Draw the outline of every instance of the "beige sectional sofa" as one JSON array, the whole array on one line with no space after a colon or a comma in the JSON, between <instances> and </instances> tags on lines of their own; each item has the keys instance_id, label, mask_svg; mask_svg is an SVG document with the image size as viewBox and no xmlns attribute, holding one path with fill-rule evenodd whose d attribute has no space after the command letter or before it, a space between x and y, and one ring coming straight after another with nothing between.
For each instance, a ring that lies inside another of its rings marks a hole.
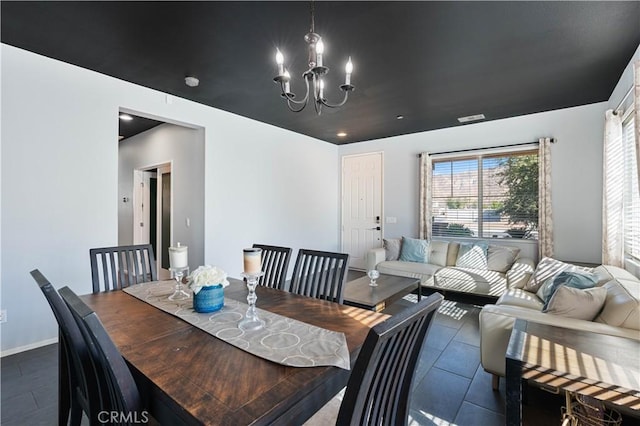
<instances>
[{"instance_id":1,"label":"beige sectional sofa","mask_svg":"<svg viewBox=\"0 0 640 426\"><path fill-rule=\"evenodd\" d=\"M515 320L519 319L571 329L592 331L594 333L604 334L640 340L640 279L623 269L606 265L599 266L593 269L579 268L592 274L596 283L594 289L600 292L603 305L596 306L594 320L577 319L564 313L555 314L543 311L544 302L540 297L540 291L534 294L537 274L539 283L555 276L559 273L558 266L562 271L576 267L544 257L528 282L509 289L492 305L485 305L480 312L480 335L481 363L484 369L494 375L493 386L495 391L498 386L498 377L505 375L505 356L510 336ZM567 311L584 311L586 306L572 306ZM569 303L577 303L568 298Z\"/></svg>"},{"instance_id":2,"label":"beige sectional sofa","mask_svg":"<svg viewBox=\"0 0 640 426\"><path fill-rule=\"evenodd\" d=\"M534 269L534 260L525 258L518 258L519 249L512 246L487 244L487 250L486 261L471 264L462 262L459 255L461 246L461 242L432 240L428 244L427 262L418 262L399 260L397 251L398 239L385 239L385 246L371 250L366 254L366 266L368 270L376 269L381 273L420 279L423 287L439 290L467 293L486 297L497 298L506 292L508 288L522 286L529 278Z\"/></svg>"}]
</instances>

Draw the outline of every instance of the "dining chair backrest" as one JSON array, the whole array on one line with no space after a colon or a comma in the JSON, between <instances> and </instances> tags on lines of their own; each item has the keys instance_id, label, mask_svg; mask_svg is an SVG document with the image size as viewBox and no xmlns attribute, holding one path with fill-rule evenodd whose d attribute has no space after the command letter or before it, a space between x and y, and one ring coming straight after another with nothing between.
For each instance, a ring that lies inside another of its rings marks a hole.
<instances>
[{"instance_id":1,"label":"dining chair backrest","mask_svg":"<svg viewBox=\"0 0 640 426\"><path fill-rule=\"evenodd\" d=\"M91 270L94 293L115 290L139 283L157 280L156 262L152 246L148 244L121 246L90 249Z\"/></svg>"},{"instance_id":2,"label":"dining chair backrest","mask_svg":"<svg viewBox=\"0 0 640 426\"><path fill-rule=\"evenodd\" d=\"M253 244L253 247L262 249L262 264L261 269L264 274L263 276L259 278L258 284L265 286L282 290L285 290L286 277L291 255L291 248L259 244Z\"/></svg>"},{"instance_id":3,"label":"dining chair backrest","mask_svg":"<svg viewBox=\"0 0 640 426\"><path fill-rule=\"evenodd\" d=\"M29 272L40 288L51 308L59 326L61 362L65 363L64 369L67 373L67 377L58 377L60 383L67 382L67 386L59 386L59 424L67 424L67 419L71 416L70 425L76 426L81 424L83 411L93 426L99 424L98 415L101 409L99 390L90 357L90 349L86 344L81 332L69 309L49 280L37 269ZM69 394L62 395L63 390Z\"/></svg>"},{"instance_id":4,"label":"dining chair backrest","mask_svg":"<svg viewBox=\"0 0 640 426\"><path fill-rule=\"evenodd\" d=\"M344 397L340 407L336 425L407 425L409 409L411 385L423 343L429 329L432 319L443 299L439 293L434 293L426 299L404 310L372 328L366 338L348 382Z\"/></svg>"},{"instance_id":5,"label":"dining chair backrest","mask_svg":"<svg viewBox=\"0 0 640 426\"><path fill-rule=\"evenodd\" d=\"M332 301L343 304L344 284L348 270L349 254L300 249L297 256L292 279L290 291L293 293L325 300Z\"/></svg>"},{"instance_id":6,"label":"dining chair backrest","mask_svg":"<svg viewBox=\"0 0 640 426\"><path fill-rule=\"evenodd\" d=\"M133 424L148 419L146 411L142 410L141 398L135 381L124 359L104 328L96 313L90 308L68 287L63 287L58 292L69 308L88 346L92 344L96 351L91 352L92 356L92 364L96 375L99 379L98 384L102 397L103 410L118 415L115 424Z\"/></svg>"}]
</instances>

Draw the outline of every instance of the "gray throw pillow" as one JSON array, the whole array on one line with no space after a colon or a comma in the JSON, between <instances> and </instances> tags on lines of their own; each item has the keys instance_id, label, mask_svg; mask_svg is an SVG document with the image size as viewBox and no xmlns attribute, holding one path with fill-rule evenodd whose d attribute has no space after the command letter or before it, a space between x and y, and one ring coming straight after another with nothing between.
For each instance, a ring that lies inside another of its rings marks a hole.
<instances>
[{"instance_id":1,"label":"gray throw pillow","mask_svg":"<svg viewBox=\"0 0 640 426\"><path fill-rule=\"evenodd\" d=\"M494 271L505 273L511 268L521 249L515 247L494 245L488 245L487 265L487 269Z\"/></svg>"},{"instance_id":2,"label":"gray throw pillow","mask_svg":"<svg viewBox=\"0 0 640 426\"><path fill-rule=\"evenodd\" d=\"M383 246L385 250L385 261L395 261L399 258L401 250L402 238L392 238L390 239L383 239Z\"/></svg>"},{"instance_id":3,"label":"gray throw pillow","mask_svg":"<svg viewBox=\"0 0 640 426\"><path fill-rule=\"evenodd\" d=\"M602 287L596 287L582 290L565 286L560 286L554 293L549 302L549 306L543 312L555 315L582 320L591 321L595 318L603 308L607 295L607 290Z\"/></svg>"}]
</instances>

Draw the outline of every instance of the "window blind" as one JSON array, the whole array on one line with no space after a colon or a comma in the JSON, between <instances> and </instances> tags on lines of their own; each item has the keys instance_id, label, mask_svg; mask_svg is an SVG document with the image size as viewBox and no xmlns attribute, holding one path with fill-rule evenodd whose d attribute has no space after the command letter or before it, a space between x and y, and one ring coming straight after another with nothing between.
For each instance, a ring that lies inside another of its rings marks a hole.
<instances>
[{"instance_id":1,"label":"window blind","mask_svg":"<svg viewBox=\"0 0 640 426\"><path fill-rule=\"evenodd\" d=\"M538 150L528 151L489 153L442 159L434 158L432 176L432 236L495 238L528 238L537 239L538 207Z\"/></svg>"},{"instance_id":2,"label":"window blind","mask_svg":"<svg viewBox=\"0 0 640 426\"><path fill-rule=\"evenodd\" d=\"M622 134L624 150L624 172L625 176L624 181L624 249L625 255L640 260L640 193L638 185L637 162L635 147L635 132L634 128L635 124L633 113L623 123L623 130Z\"/></svg>"}]
</instances>

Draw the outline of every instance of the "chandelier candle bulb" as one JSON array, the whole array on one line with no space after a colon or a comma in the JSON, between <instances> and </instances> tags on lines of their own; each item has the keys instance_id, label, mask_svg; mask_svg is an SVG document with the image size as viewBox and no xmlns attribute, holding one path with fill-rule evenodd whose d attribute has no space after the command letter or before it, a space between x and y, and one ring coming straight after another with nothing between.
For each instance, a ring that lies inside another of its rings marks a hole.
<instances>
[{"instance_id":1,"label":"chandelier candle bulb","mask_svg":"<svg viewBox=\"0 0 640 426\"><path fill-rule=\"evenodd\" d=\"M281 52L277 49L276 57L276 61L278 65L278 75L283 75L285 74L284 69L284 58Z\"/></svg>"},{"instance_id":2,"label":"chandelier candle bulb","mask_svg":"<svg viewBox=\"0 0 640 426\"><path fill-rule=\"evenodd\" d=\"M345 85L350 85L352 70L353 72L353 66L351 61L351 57L349 57L348 61L345 67L346 74L345 81Z\"/></svg>"},{"instance_id":3,"label":"chandelier candle bulb","mask_svg":"<svg viewBox=\"0 0 640 426\"><path fill-rule=\"evenodd\" d=\"M324 52L324 45L321 39L316 43L316 66L321 67L323 66L323 60L322 56Z\"/></svg>"},{"instance_id":4,"label":"chandelier candle bulb","mask_svg":"<svg viewBox=\"0 0 640 426\"><path fill-rule=\"evenodd\" d=\"M245 274L257 274L261 272L261 261L262 249L258 248L247 248L243 249L244 271Z\"/></svg>"},{"instance_id":5,"label":"chandelier candle bulb","mask_svg":"<svg viewBox=\"0 0 640 426\"><path fill-rule=\"evenodd\" d=\"M188 246L182 246L178 241L177 246L168 248L169 252L169 259L170 267L174 269L184 268L188 267Z\"/></svg>"}]
</instances>

